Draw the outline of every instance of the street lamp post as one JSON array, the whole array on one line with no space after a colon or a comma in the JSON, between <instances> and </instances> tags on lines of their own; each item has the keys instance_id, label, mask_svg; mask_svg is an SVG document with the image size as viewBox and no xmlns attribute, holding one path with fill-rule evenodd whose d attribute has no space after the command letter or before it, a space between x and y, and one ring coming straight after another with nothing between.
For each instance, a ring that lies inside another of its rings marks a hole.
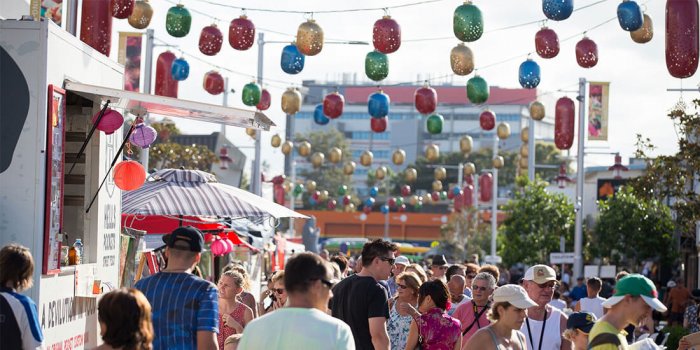
<instances>
[{"instance_id":1,"label":"street lamp post","mask_svg":"<svg viewBox=\"0 0 700 350\"><path fill-rule=\"evenodd\" d=\"M585 95L587 82L585 78L579 78L579 90L577 98L579 102L579 134L578 143L576 196L574 205L576 213L575 222L574 251L574 266L573 277L577 278L582 275L583 271L582 246L583 234L582 230L583 218L584 166L585 126L587 125L585 111Z\"/></svg>"}]
</instances>

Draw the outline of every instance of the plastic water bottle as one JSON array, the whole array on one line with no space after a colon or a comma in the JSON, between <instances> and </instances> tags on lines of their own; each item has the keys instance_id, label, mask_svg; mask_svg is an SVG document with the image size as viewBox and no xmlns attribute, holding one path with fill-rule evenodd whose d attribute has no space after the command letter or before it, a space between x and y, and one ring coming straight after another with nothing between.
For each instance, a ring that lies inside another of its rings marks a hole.
<instances>
[{"instance_id":1,"label":"plastic water bottle","mask_svg":"<svg viewBox=\"0 0 700 350\"><path fill-rule=\"evenodd\" d=\"M75 248L77 257L78 257L77 262L77 264L80 264L84 263L84 258L83 251L84 253L83 244L81 240L82 239L77 238L74 243L73 246Z\"/></svg>"}]
</instances>

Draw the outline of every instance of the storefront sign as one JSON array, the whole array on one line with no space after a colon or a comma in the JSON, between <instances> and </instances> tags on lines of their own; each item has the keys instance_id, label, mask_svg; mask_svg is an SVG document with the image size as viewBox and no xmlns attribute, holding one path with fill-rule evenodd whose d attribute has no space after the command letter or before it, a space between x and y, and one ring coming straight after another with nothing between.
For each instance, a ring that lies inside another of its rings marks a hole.
<instances>
[{"instance_id":1,"label":"storefront sign","mask_svg":"<svg viewBox=\"0 0 700 350\"><path fill-rule=\"evenodd\" d=\"M603 200L614 197L617 192L621 186L626 185L629 179L597 179L597 200Z\"/></svg>"}]
</instances>

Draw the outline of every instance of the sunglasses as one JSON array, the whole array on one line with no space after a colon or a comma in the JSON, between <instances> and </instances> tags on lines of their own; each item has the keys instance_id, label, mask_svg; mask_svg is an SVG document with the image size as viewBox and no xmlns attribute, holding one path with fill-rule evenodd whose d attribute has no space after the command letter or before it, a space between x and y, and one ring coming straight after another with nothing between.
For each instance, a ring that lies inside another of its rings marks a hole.
<instances>
[{"instance_id":1,"label":"sunglasses","mask_svg":"<svg viewBox=\"0 0 700 350\"><path fill-rule=\"evenodd\" d=\"M380 260L385 261L389 263L389 265L394 265L396 259L394 258L380 257Z\"/></svg>"},{"instance_id":2,"label":"sunglasses","mask_svg":"<svg viewBox=\"0 0 700 350\"><path fill-rule=\"evenodd\" d=\"M558 284L556 282L552 281L547 283L541 284L537 284L540 289L552 289L556 288Z\"/></svg>"},{"instance_id":3,"label":"sunglasses","mask_svg":"<svg viewBox=\"0 0 700 350\"><path fill-rule=\"evenodd\" d=\"M486 291L490 289L489 287L484 287L474 286L472 287L473 291Z\"/></svg>"},{"instance_id":4,"label":"sunglasses","mask_svg":"<svg viewBox=\"0 0 700 350\"><path fill-rule=\"evenodd\" d=\"M274 292L278 294L282 294L286 291L285 290L284 288L276 288L278 289L273 289Z\"/></svg>"}]
</instances>

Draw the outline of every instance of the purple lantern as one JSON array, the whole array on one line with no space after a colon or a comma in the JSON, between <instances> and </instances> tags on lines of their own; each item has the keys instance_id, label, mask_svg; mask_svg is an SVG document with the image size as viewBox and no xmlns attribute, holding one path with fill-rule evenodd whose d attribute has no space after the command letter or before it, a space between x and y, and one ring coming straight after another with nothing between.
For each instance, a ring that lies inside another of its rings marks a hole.
<instances>
[{"instance_id":1,"label":"purple lantern","mask_svg":"<svg viewBox=\"0 0 700 350\"><path fill-rule=\"evenodd\" d=\"M130 137L130 141L141 148L149 148L150 144L154 142L157 136L157 131L153 127L144 125L145 124L138 124L135 128Z\"/></svg>"},{"instance_id":2,"label":"purple lantern","mask_svg":"<svg viewBox=\"0 0 700 350\"><path fill-rule=\"evenodd\" d=\"M110 108L107 108L96 128L104 132L108 135L111 134L118 129L122 127L124 120L122 114L117 111ZM100 114L100 110L92 117L92 123L95 124Z\"/></svg>"}]
</instances>

